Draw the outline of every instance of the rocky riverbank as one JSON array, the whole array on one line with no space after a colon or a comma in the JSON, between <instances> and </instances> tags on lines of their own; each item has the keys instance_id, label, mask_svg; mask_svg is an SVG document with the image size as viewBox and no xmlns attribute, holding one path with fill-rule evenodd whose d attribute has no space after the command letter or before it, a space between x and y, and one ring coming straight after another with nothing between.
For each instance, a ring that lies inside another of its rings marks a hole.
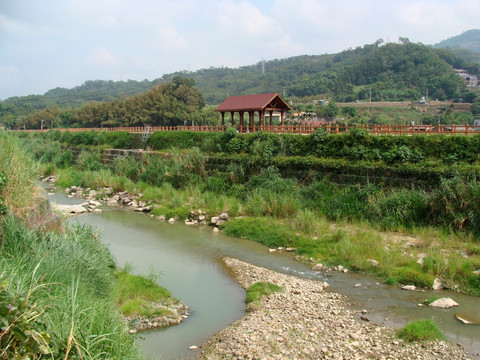
<instances>
[{"instance_id":1,"label":"rocky riverbank","mask_svg":"<svg viewBox=\"0 0 480 360\"><path fill-rule=\"evenodd\" d=\"M282 292L272 294L262 299L259 305L239 320L220 332L202 347L201 359L376 359L469 359L467 352L460 346L442 341L410 344L396 338L394 329L362 320L366 318L364 312L348 310L346 297L326 290L326 284L316 281L302 279L254 266L235 259L227 258L223 260L242 287L247 288L257 282L264 281L276 284L283 288Z\"/></svg>"}]
</instances>

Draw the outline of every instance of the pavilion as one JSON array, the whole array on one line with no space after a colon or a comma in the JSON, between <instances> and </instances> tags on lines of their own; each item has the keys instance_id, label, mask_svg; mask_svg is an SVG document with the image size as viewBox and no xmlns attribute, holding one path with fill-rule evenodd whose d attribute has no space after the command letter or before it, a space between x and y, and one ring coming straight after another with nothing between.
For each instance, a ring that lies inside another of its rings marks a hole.
<instances>
[{"instance_id":1,"label":"pavilion","mask_svg":"<svg viewBox=\"0 0 480 360\"><path fill-rule=\"evenodd\" d=\"M249 122L248 129L251 131L255 131L255 113L257 113L258 111L260 128L265 128L265 121L266 113L269 112L270 125L272 125L273 112L280 112L281 125L284 125L284 113L292 109L280 96L278 93L267 93L265 94L246 95L238 96L230 96L221 103L215 110L221 113L222 119L222 127L225 127L225 113L229 112L231 115L231 125L235 127L234 120L235 111L239 113L240 121L240 129L241 133L245 129L244 122L244 114L249 113Z\"/></svg>"}]
</instances>

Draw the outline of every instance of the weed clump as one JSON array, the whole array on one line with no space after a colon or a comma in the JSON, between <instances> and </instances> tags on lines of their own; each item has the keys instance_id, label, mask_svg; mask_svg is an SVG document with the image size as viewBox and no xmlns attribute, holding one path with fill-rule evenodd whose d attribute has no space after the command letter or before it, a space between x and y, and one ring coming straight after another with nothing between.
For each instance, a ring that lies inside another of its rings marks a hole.
<instances>
[{"instance_id":1,"label":"weed clump","mask_svg":"<svg viewBox=\"0 0 480 360\"><path fill-rule=\"evenodd\" d=\"M445 336L441 332L436 324L432 320L428 319L421 319L408 324L397 332L397 336L402 339L408 342L432 341L437 340L444 340Z\"/></svg>"},{"instance_id":2,"label":"weed clump","mask_svg":"<svg viewBox=\"0 0 480 360\"><path fill-rule=\"evenodd\" d=\"M263 296L267 296L273 293L282 291L282 288L279 286L269 282L258 282L248 287L247 292L246 298L245 300L246 304L251 304L251 303L255 304L259 302Z\"/></svg>"}]
</instances>

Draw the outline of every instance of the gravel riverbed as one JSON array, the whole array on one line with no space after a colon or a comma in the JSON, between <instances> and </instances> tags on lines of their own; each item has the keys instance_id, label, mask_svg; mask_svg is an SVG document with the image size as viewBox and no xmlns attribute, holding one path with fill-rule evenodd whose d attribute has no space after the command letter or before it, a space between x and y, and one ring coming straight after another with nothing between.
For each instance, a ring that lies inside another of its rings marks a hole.
<instances>
[{"instance_id":1,"label":"gravel riverbed","mask_svg":"<svg viewBox=\"0 0 480 360\"><path fill-rule=\"evenodd\" d=\"M471 359L461 346L443 341L410 344L396 338L394 329L362 320L367 314L361 311L354 311L347 309L347 299L342 295L325 290L326 284L317 281L302 279L289 275L282 274L234 259L225 258L224 263L232 272L242 287L247 288L256 282L267 281L281 286L284 291L264 297L256 307L250 309L247 314L227 328L221 331L204 345L199 359L380 359L456 359Z\"/></svg>"}]
</instances>

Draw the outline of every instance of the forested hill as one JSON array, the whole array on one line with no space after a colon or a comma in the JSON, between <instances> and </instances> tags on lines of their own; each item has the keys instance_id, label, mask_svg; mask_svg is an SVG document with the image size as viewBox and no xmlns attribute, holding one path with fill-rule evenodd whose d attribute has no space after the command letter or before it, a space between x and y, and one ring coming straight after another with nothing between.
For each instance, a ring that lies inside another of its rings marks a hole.
<instances>
[{"instance_id":1,"label":"forested hill","mask_svg":"<svg viewBox=\"0 0 480 360\"><path fill-rule=\"evenodd\" d=\"M464 49L469 50L480 54L480 29L472 29L465 32L461 34L442 41L434 45L435 48Z\"/></svg>"},{"instance_id":2,"label":"forested hill","mask_svg":"<svg viewBox=\"0 0 480 360\"><path fill-rule=\"evenodd\" d=\"M452 37L439 43L434 45L435 48L447 48L459 57L470 63L480 64L480 29L473 29L465 32L460 35Z\"/></svg>"},{"instance_id":3,"label":"forested hill","mask_svg":"<svg viewBox=\"0 0 480 360\"><path fill-rule=\"evenodd\" d=\"M63 108L77 107L91 101L111 101L125 98L134 94L147 91L156 85L168 82L175 76L192 78L208 104L218 104L229 95L236 95L269 92L277 92L290 98L301 97L329 98L338 101L348 101L367 99L372 95L372 101L391 100L389 101L417 100L428 91L430 97L442 100L462 97L467 100L473 97L468 94L460 94L465 88L462 79L455 75L451 67L464 68L474 74L480 75L480 65L469 63L449 50L439 49L409 42L408 39L402 39L402 44L384 43L380 40L375 43L333 54L293 57L280 60L272 60L234 69L228 68L216 68L204 69L193 72L180 72L166 75L156 80L139 82L131 80L124 82L102 81L89 81L81 86L69 90L57 88L41 96L13 97L0 103L0 121L10 125L20 117L51 106Z\"/></svg>"}]
</instances>

